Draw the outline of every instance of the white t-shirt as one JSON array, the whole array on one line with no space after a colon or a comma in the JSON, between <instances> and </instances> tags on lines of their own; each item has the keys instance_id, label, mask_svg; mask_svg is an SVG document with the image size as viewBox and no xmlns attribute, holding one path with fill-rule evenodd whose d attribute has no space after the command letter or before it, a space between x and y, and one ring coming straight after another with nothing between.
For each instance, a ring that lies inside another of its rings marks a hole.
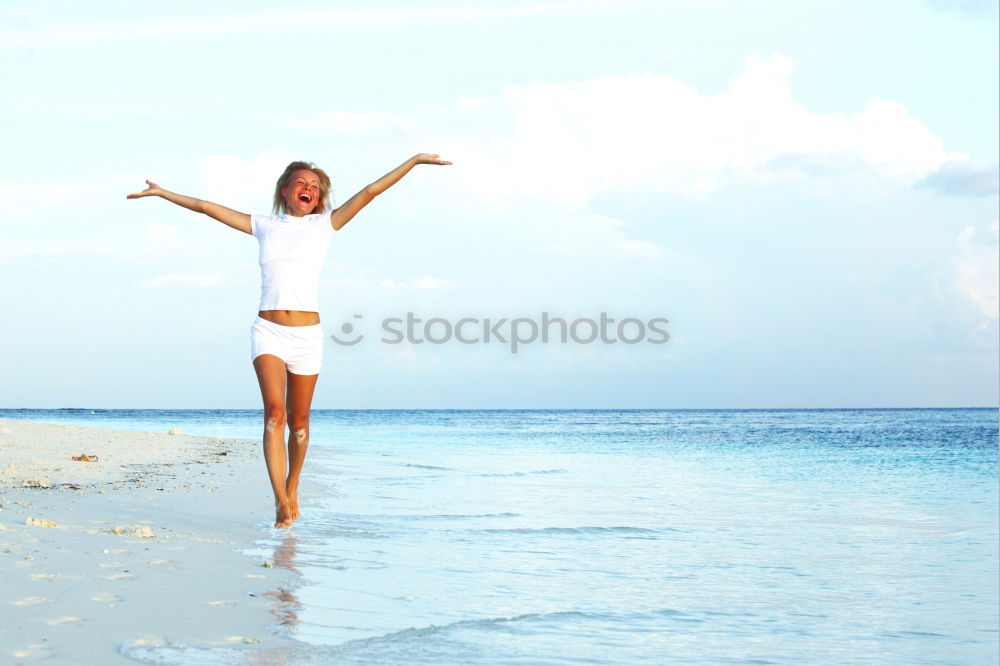
<instances>
[{"instance_id":1,"label":"white t-shirt","mask_svg":"<svg viewBox=\"0 0 1000 666\"><path fill-rule=\"evenodd\" d=\"M331 225L330 211L298 217L283 214L278 216L250 215L252 235L258 239L260 246L259 260L262 280L259 310L289 310L319 312L318 288L320 273L332 238L335 232Z\"/></svg>"}]
</instances>

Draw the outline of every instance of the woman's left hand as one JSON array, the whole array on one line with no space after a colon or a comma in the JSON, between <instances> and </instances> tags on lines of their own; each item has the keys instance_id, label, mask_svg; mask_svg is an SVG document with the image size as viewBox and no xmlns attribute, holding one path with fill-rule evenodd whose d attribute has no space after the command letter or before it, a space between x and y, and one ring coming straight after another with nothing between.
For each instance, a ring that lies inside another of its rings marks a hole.
<instances>
[{"instance_id":1,"label":"woman's left hand","mask_svg":"<svg viewBox=\"0 0 1000 666\"><path fill-rule=\"evenodd\" d=\"M451 165L452 162L439 159L439 155L437 154L421 153L414 156L415 164Z\"/></svg>"}]
</instances>

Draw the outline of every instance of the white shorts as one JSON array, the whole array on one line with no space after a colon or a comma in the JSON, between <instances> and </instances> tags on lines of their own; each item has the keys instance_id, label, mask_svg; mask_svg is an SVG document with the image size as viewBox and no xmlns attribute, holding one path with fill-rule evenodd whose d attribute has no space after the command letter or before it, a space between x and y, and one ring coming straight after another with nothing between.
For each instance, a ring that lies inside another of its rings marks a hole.
<instances>
[{"instance_id":1,"label":"white shorts","mask_svg":"<svg viewBox=\"0 0 1000 666\"><path fill-rule=\"evenodd\" d=\"M251 330L251 361L263 354L270 354L276 356L284 361L288 370L296 375L314 375L319 373L322 365L324 336L321 324L302 326L286 326L273 323L258 316L255 320Z\"/></svg>"}]
</instances>

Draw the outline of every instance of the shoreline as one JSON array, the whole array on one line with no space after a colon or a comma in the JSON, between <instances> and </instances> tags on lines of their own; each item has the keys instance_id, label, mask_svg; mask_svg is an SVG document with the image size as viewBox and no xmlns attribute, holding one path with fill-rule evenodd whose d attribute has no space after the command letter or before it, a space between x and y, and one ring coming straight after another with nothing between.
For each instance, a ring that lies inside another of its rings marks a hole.
<instances>
[{"instance_id":1,"label":"shoreline","mask_svg":"<svg viewBox=\"0 0 1000 666\"><path fill-rule=\"evenodd\" d=\"M294 586L297 574L283 567L273 532L267 545L274 504L257 443L180 434L161 434L0 419L0 567L5 583L1 601L6 622L0 624L0 655L14 663L137 663L123 655L121 650L177 644L207 647L281 648L300 645L280 632L281 617L293 611L282 601L283 591ZM83 454L98 457L94 462L72 460Z\"/></svg>"}]
</instances>

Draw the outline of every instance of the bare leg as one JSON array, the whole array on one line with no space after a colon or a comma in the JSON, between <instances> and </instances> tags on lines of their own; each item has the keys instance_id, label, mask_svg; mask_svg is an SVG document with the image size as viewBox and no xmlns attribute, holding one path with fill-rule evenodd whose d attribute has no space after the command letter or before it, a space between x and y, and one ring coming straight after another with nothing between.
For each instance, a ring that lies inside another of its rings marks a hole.
<instances>
[{"instance_id":1,"label":"bare leg","mask_svg":"<svg viewBox=\"0 0 1000 666\"><path fill-rule=\"evenodd\" d=\"M309 442L309 416L314 391L319 375L297 375L288 371L287 376L287 397L286 402L289 422L288 449L288 474L285 485L292 521L299 518L298 491L299 479Z\"/></svg>"},{"instance_id":2,"label":"bare leg","mask_svg":"<svg viewBox=\"0 0 1000 666\"><path fill-rule=\"evenodd\" d=\"M265 424L263 438L263 450L268 473L274 495L276 511L275 527L286 527L291 525L293 521L286 492L287 457L284 439L284 432L287 421L287 415L285 401L286 375L285 363L278 357L267 354L261 354L253 362L260 386L264 405L264 414Z\"/></svg>"}]
</instances>

